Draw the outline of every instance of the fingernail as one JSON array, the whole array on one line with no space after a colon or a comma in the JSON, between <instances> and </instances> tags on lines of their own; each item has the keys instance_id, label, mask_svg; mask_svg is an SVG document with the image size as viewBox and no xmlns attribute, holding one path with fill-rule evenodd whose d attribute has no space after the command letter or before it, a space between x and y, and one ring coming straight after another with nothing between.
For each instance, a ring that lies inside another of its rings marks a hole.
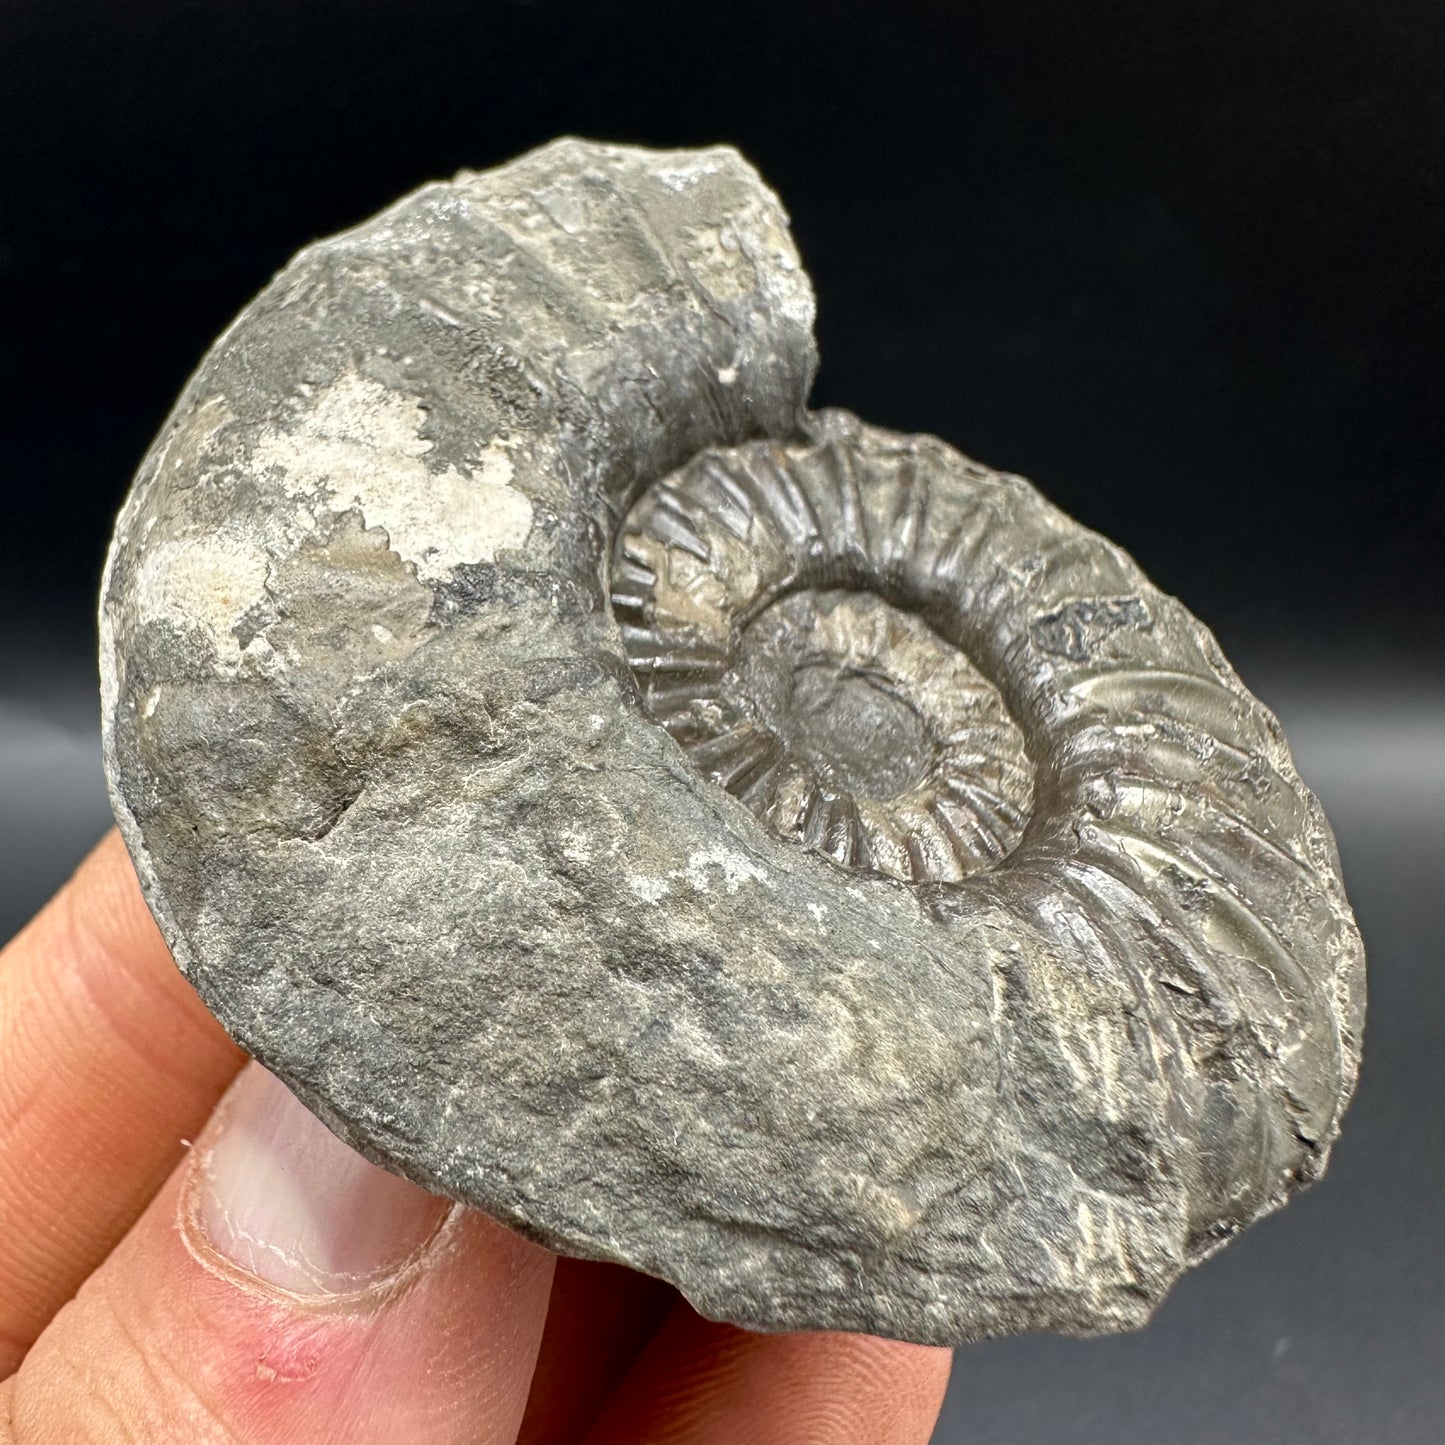
<instances>
[{"instance_id":1,"label":"fingernail","mask_svg":"<svg viewBox=\"0 0 1445 1445\"><path fill-rule=\"evenodd\" d=\"M216 1253L260 1280L301 1295L321 1297L356 1291L390 1278L432 1238L451 1205L369 1163L334 1136L272 1075L253 1063L237 1078L196 1147L193 1218Z\"/></svg>"}]
</instances>

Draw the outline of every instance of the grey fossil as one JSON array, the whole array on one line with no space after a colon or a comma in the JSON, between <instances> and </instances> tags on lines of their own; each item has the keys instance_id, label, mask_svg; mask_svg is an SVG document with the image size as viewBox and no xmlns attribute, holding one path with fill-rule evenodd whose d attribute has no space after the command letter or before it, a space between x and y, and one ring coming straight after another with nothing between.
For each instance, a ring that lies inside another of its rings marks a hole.
<instances>
[{"instance_id":1,"label":"grey fossil","mask_svg":"<svg viewBox=\"0 0 1445 1445\"><path fill-rule=\"evenodd\" d=\"M760 1329L843 1328L941 1344L1035 1328L1089 1333L1140 1326L1178 1274L1322 1172L1358 1067L1364 964L1326 818L1297 775L1275 717L1244 689L1205 628L1118 549L1059 512L1024 480L980 466L933 437L897 435L806 404L815 364L812 294L777 201L732 149L666 153L564 140L491 171L426 186L355 229L304 249L236 320L200 365L143 464L115 531L101 611L105 756L118 822L176 960L224 1025L340 1134L374 1159L567 1253L619 1261L673 1281L703 1313Z\"/></svg>"}]
</instances>

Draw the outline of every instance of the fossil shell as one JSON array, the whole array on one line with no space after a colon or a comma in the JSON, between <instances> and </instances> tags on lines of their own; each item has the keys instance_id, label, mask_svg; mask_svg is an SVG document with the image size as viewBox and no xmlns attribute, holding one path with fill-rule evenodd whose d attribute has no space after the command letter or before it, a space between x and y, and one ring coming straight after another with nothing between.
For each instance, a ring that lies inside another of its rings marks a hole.
<instances>
[{"instance_id":1,"label":"fossil shell","mask_svg":"<svg viewBox=\"0 0 1445 1445\"><path fill-rule=\"evenodd\" d=\"M757 1328L845 1328L940 1343L1043 1327L1081 1333L1138 1326L1180 1272L1322 1170L1357 1069L1364 967L1326 819L1296 773L1274 717L1243 688L1206 630L1116 548L1051 507L1028 483L972 462L936 439L889 434L841 412L810 413L812 297L776 201L732 150L662 153L564 140L496 170L426 187L360 227L302 251L212 348L147 457L116 530L101 607L106 764L119 823L177 961L226 1026L342 1135L375 1159L570 1253L621 1261L674 1281L703 1312Z\"/></svg>"}]
</instances>

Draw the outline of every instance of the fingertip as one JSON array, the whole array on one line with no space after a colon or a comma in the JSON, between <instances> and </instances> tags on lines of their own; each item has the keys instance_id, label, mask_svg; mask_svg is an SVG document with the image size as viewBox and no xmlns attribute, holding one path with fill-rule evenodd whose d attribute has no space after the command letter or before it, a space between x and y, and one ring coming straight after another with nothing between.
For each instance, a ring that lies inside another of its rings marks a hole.
<instances>
[{"instance_id":1,"label":"fingertip","mask_svg":"<svg viewBox=\"0 0 1445 1445\"><path fill-rule=\"evenodd\" d=\"M762 1445L924 1445L934 1431L946 1387L953 1352L862 1335L832 1332L763 1335L708 1321L681 1304L604 1409L587 1445L618 1445L644 1438L652 1445L729 1445L739 1439Z\"/></svg>"},{"instance_id":2,"label":"fingertip","mask_svg":"<svg viewBox=\"0 0 1445 1445\"><path fill-rule=\"evenodd\" d=\"M181 1155L182 1141L198 1130L244 1058L177 971L143 900L122 843L112 829L50 903L0 955L0 1375L7 1374L55 1312L111 1250L161 1186Z\"/></svg>"},{"instance_id":3,"label":"fingertip","mask_svg":"<svg viewBox=\"0 0 1445 1445\"><path fill-rule=\"evenodd\" d=\"M41 1336L18 1375L16 1416L39 1439L88 1439L102 1415L140 1440L210 1438L197 1428L260 1445L344 1438L356 1445L403 1440L421 1445L510 1441L520 1420L545 1315L553 1257L473 1212L443 1202L363 1161L325 1131L282 1087L252 1065L196 1148L124 1242Z\"/></svg>"},{"instance_id":4,"label":"fingertip","mask_svg":"<svg viewBox=\"0 0 1445 1445\"><path fill-rule=\"evenodd\" d=\"M56 986L69 983L85 993L115 1035L159 1073L171 1075L183 1086L197 1084L214 1098L216 1088L232 1079L245 1057L179 970L142 894L133 865L117 831L112 829L88 856L56 900L62 917L56 929L63 943L51 953L57 964L48 973Z\"/></svg>"},{"instance_id":5,"label":"fingertip","mask_svg":"<svg viewBox=\"0 0 1445 1445\"><path fill-rule=\"evenodd\" d=\"M133 863L118 830L112 826L82 861L70 880L70 888L84 897L90 910L122 942L165 948L164 942L145 901Z\"/></svg>"}]
</instances>

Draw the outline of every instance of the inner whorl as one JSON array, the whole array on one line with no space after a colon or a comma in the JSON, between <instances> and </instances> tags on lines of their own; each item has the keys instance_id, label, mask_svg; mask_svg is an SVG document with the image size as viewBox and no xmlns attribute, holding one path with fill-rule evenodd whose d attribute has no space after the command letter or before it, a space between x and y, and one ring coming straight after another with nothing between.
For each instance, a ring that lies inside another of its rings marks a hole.
<instances>
[{"instance_id":1,"label":"inner whorl","mask_svg":"<svg viewBox=\"0 0 1445 1445\"><path fill-rule=\"evenodd\" d=\"M918 883L957 880L996 864L1016 847L1033 812L1035 781L1022 732L999 690L965 649L931 624L949 587L923 554L930 529L919 524L933 500L929 476L915 466L900 470L839 438L812 448L763 441L703 453L641 494L621 528L611 598L645 709L681 746L701 773L743 801L771 832L850 866Z\"/></svg>"}]
</instances>

